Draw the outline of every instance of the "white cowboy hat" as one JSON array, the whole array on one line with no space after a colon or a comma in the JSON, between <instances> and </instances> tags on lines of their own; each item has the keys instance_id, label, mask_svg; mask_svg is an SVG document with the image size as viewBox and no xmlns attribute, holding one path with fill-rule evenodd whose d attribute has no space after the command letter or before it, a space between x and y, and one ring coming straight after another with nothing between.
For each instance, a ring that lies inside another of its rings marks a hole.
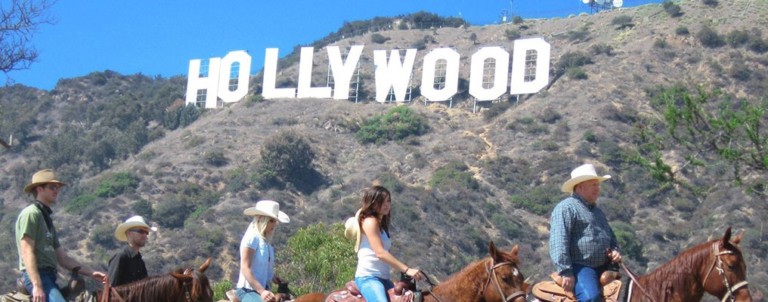
<instances>
[{"instance_id":1,"label":"white cowboy hat","mask_svg":"<svg viewBox=\"0 0 768 302\"><path fill-rule=\"evenodd\" d=\"M128 241L126 233L129 230L135 228L141 228L145 229L149 231L157 231L157 227L150 227L149 225L142 216L137 215L127 219L125 222L120 224L116 229L114 235L117 240L122 241Z\"/></svg>"},{"instance_id":2,"label":"white cowboy hat","mask_svg":"<svg viewBox=\"0 0 768 302\"><path fill-rule=\"evenodd\" d=\"M54 172L50 169L45 169L37 172L33 175L31 183L25 186L24 191L27 193L31 193L35 187L46 184L50 183L54 183L58 184L62 186L66 185L66 184L56 179Z\"/></svg>"},{"instance_id":3,"label":"white cowboy hat","mask_svg":"<svg viewBox=\"0 0 768 302\"><path fill-rule=\"evenodd\" d=\"M350 240L355 239L355 244L354 249L356 253L359 249L361 238L361 233L359 223L359 219L361 211L362 210L358 210L354 216L347 219L345 223L345 231L344 236Z\"/></svg>"},{"instance_id":4,"label":"white cowboy hat","mask_svg":"<svg viewBox=\"0 0 768 302\"><path fill-rule=\"evenodd\" d=\"M271 217L282 223L286 223L290 222L289 216L283 212L279 210L279 205L276 201L268 200L262 200L257 202L255 206L250 208L245 209L243 213L248 216L254 216L258 215Z\"/></svg>"},{"instance_id":5,"label":"white cowboy hat","mask_svg":"<svg viewBox=\"0 0 768 302\"><path fill-rule=\"evenodd\" d=\"M574 186L585 181L596 179L601 182L611 178L611 175L598 176L596 172L595 167L591 164L584 164L574 169L571 173L571 178L563 184L561 188L562 192L572 193Z\"/></svg>"}]
</instances>

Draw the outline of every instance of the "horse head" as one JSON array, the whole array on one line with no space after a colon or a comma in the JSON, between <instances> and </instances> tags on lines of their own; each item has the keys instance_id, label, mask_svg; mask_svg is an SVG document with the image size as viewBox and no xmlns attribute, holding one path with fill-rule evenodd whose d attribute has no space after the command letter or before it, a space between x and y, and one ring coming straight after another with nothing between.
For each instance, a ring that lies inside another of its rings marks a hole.
<instances>
[{"instance_id":1,"label":"horse head","mask_svg":"<svg viewBox=\"0 0 768 302\"><path fill-rule=\"evenodd\" d=\"M176 272L172 273L173 277L179 281L182 286L185 297L185 302L213 302L213 292L208 278L204 273L205 271L210 265L212 261L209 257L197 270L191 269L185 269L182 273Z\"/></svg>"},{"instance_id":2,"label":"horse head","mask_svg":"<svg viewBox=\"0 0 768 302\"><path fill-rule=\"evenodd\" d=\"M711 260L707 263L705 277L702 285L707 292L719 298L723 301L727 299L732 302L737 301L752 301L748 286L746 279L746 263L738 246L743 236L743 232L736 236L731 237L731 228L729 227L722 238L713 242L710 250L712 255Z\"/></svg>"},{"instance_id":3,"label":"horse head","mask_svg":"<svg viewBox=\"0 0 768 302\"><path fill-rule=\"evenodd\" d=\"M491 241L489 244L489 250L490 260L487 265L488 279L485 283L483 293L485 301L518 302L524 302L527 294L529 285L525 282L525 278L519 269L518 245L516 245L508 252L504 252L496 248L495 244Z\"/></svg>"}]
</instances>

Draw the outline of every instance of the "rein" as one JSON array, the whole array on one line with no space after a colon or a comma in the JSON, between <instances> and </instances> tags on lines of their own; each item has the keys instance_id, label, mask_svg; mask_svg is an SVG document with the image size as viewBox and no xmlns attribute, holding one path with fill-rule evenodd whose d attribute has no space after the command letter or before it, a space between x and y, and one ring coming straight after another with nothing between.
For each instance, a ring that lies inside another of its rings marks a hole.
<instances>
[{"instance_id":1,"label":"rein","mask_svg":"<svg viewBox=\"0 0 768 302\"><path fill-rule=\"evenodd\" d=\"M442 302L442 300L439 296L435 294L433 289L437 286L429 277L427 274L422 271L421 270L421 274L426 278L424 278L425 282L429 285L429 292L438 302Z\"/></svg>"},{"instance_id":2,"label":"rein","mask_svg":"<svg viewBox=\"0 0 768 302\"><path fill-rule=\"evenodd\" d=\"M486 270L488 273L488 279L480 292L484 292L488 285L492 280L503 301L508 302L521 296L525 297L525 293L521 290L513 293L507 297L502 290L497 278L495 271L496 268L507 265L514 265L514 262L503 262L496 264L492 263L495 261L492 258ZM515 267L515 273L518 273Z\"/></svg>"},{"instance_id":3,"label":"rein","mask_svg":"<svg viewBox=\"0 0 768 302\"><path fill-rule=\"evenodd\" d=\"M621 268L625 270L632 281L650 301L655 302L657 302L650 295L636 278L636 275L627 268L623 262L619 262Z\"/></svg>"},{"instance_id":4,"label":"rein","mask_svg":"<svg viewBox=\"0 0 768 302\"><path fill-rule=\"evenodd\" d=\"M716 268L723 281L723 285L726 287L727 291L726 295L723 295L722 302L726 302L729 297L731 302L735 302L735 297L733 293L743 287L748 286L748 282L746 280L738 283L731 287L725 274L723 267L723 262L721 258L722 255L733 254L733 251L728 250L722 251L719 250L719 243L713 243L712 247L714 258L712 264L708 270L702 283L702 287L706 282L711 272Z\"/></svg>"}]
</instances>

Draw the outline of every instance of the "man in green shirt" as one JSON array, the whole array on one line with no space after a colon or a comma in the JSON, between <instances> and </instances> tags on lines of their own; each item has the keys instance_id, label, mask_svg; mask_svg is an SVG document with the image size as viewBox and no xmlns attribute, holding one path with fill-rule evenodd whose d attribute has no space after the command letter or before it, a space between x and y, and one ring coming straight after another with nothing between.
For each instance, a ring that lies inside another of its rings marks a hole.
<instances>
[{"instance_id":1,"label":"man in green shirt","mask_svg":"<svg viewBox=\"0 0 768 302\"><path fill-rule=\"evenodd\" d=\"M52 169L40 170L32 176L32 182L25 187L24 191L33 195L35 199L33 203L22 210L18 217L15 228L17 248L20 256L19 265L27 291L31 294L31 302L66 302L56 284L57 270L57 264L68 270L78 267L81 274L88 275L99 282L104 282L105 273L82 267L77 261L70 257L60 244L55 227L50 216L52 212L51 208L56 202L58 194L65 183L57 180Z\"/></svg>"}]
</instances>

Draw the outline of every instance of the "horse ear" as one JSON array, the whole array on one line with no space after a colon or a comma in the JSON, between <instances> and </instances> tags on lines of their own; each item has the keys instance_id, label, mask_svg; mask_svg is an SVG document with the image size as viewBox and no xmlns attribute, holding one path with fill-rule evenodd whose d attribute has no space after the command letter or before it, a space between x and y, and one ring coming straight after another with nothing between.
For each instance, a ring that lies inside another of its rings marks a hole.
<instances>
[{"instance_id":1,"label":"horse ear","mask_svg":"<svg viewBox=\"0 0 768 302\"><path fill-rule=\"evenodd\" d=\"M182 273L173 272L171 273L173 277L183 282L188 282L193 280L193 277L189 275L186 275Z\"/></svg>"},{"instance_id":2,"label":"horse ear","mask_svg":"<svg viewBox=\"0 0 768 302\"><path fill-rule=\"evenodd\" d=\"M516 245L514 245L511 251L512 255L517 256L519 251L519 247L516 243Z\"/></svg>"},{"instance_id":3,"label":"horse ear","mask_svg":"<svg viewBox=\"0 0 768 302\"><path fill-rule=\"evenodd\" d=\"M731 227L729 226L726 231L722 239L722 244L723 246L728 244L730 240L731 236Z\"/></svg>"},{"instance_id":4,"label":"horse ear","mask_svg":"<svg viewBox=\"0 0 768 302\"><path fill-rule=\"evenodd\" d=\"M201 266L198 270L200 273L205 272L205 271L210 265L212 261L212 258L209 257Z\"/></svg>"},{"instance_id":5,"label":"horse ear","mask_svg":"<svg viewBox=\"0 0 768 302\"><path fill-rule=\"evenodd\" d=\"M492 259L498 259L498 251L493 241L490 241L489 244L489 253Z\"/></svg>"},{"instance_id":6,"label":"horse ear","mask_svg":"<svg viewBox=\"0 0 768 302\"><path fill-rule=\"evenodd\" d=\"M743 238L743 236L745 232L743 229L739 234L733 237L730 241L733 245L739 245L740 242Z\"/></svg>"}]
</instances>

